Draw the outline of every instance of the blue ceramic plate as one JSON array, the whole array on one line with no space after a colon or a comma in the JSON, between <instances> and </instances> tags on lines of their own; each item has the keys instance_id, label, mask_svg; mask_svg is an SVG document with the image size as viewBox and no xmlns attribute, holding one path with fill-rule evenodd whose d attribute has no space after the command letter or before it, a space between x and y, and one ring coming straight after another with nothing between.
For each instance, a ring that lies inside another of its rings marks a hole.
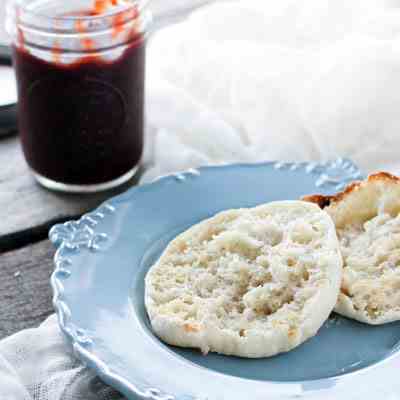
<instances>
[{"instance_id":1,"label":"blue ceramic plate","mask_svg":"<svg viewBox=\"0 0 400 400\"><path fill-rule=\"evenodd\" d=\"M131 399L174 400L237 400L250 399L255 400L297 398L324 399L400 399L399 355L400 323L395 323L379 327L371 327L336 316L327 321L317 336L291 352L267 359L250 360L211 354L205 357L196 351L174 348L161 343L152 333L144 308L144 277L149 268L157 259L170 240L191 225L224 209L253 206L274 200L297 199L302 195L318 192L328 194L343 188L350 181L361 177L359 170L348 160L339 159L333 162L320 164L268 163L252 165L233 165L205 168L162 178L153 183L135 188L113 199L79 220L56 226L50 231L50 238L58 248L55 260L56 268L52 278L54 301L60 326L80 359L96 371L101 378Z\"/></svg>"}]
</instances>

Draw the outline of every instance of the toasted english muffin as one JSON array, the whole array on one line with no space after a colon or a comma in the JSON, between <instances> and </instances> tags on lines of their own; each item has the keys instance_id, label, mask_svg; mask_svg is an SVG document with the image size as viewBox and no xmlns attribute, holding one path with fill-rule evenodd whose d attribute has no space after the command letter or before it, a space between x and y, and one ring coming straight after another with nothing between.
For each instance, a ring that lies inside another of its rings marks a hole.
<instances>
[{"instance_id":1,"label":"toasted english muffin","mask_svg":"<svg viewBox=\"0 0 400 400\"><path fill-rule=\"evenodd\" d=\"M205 354L210 351L230 355L253 358L270 356L293 349L315 334L328 317L336 303L342 276L342 262L334 225L330 217L314 204L298 201L272 202L255 208L225 211L192 227L171 242L155 265L148 272L145 282L145 304L154 331L163 341L176 346L199 348Z\"/></svg>"},{"instance_id":2,"label":"toasted english muffin","mask_svg":"<svg viewBox=\"0 0 400 400\"><path fill-rule=\"evenodd\" d=\"M370 176L365 181L353 183L342 192L332 196L323 196L317 195L307 196L303 199L318 204L330 215L335 224L344 263L343 278L341 290L335 310L338 314L366 323L375 325L400 320L400 179L388 173L381 172Z\"/></svg>"}]
</instances>

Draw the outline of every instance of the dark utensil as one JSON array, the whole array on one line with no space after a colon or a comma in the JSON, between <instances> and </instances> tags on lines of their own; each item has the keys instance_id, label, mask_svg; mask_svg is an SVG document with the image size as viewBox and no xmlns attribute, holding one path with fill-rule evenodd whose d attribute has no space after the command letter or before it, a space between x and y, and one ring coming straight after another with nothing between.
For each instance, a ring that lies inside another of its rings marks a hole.
<instances>
[{"instance_id":1,"label":"dark utensil","mask_svg":"<svg viewBox=\"0 0 400 400\"><path fill-rule=\"evenodd\" d=\"M17 133L17 104L8 104L6 105L0 105L0 137L8 136ZM11 52L10 46L0 45L0 65L7 66L12 66Z\"/></svg>"},{"instance_id":2,"label":"dark utensil","mask_svg":"<svg viewBox=\"0 0 400 400\"><path fill-rule=\"evenodd\" d=\"M0 46L0 65L12 66L11 54L11 50L9 46L1 45Z\"/></svg>"}]
</instances>

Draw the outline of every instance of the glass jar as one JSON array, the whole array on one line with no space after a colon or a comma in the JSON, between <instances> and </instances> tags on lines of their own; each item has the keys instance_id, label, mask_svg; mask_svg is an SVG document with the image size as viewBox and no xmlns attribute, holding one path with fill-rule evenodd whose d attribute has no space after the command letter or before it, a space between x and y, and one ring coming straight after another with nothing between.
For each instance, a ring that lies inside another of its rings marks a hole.
<instances>
[{"instance_id":1,"label":"glass jar","mask_svg":"<svg viewBox=\"0 0 400 400\"><path fill-rule=\"evenodd\" d=\"M92 192L112 188L130 179L137 169L143 152L144 115L145 45L150 19L149 14L140 2L133 0L12 0L7 7L7 30L13 39L13 57L18 89L19 132L25 157L36 179L47 188L70 192Z\"/></svg>"}]
</instances>

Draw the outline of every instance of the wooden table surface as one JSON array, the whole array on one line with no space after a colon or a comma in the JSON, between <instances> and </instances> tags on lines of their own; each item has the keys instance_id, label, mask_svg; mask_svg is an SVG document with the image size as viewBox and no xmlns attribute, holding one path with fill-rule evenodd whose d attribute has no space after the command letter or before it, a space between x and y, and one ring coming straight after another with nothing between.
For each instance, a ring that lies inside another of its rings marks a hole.
<instances>
[{"instance_id":1,"label":"wooden table surface","mask_svg":"<svg viewBox=\"0 0 400 400\"><path fill-rule=\"evenodd\" d=\"M94 208L110 197L126 190L137 182L137 177L116 190L94 195L75 195L59 194L45 190L34 181L23 158L18 136L0 139L0 208L1 212L0 233L0 340L22 329L36 326L53 312L49 280L53 267L52 261L54 250L47 238L49 229L55 223L78 217L85 212ZM165 0L154 3L153 13L156 27L161 27L184 19L191 10L211 0ZM4 13L5 1L0 0L0 44L9 42L4 30Z\"/></svg>"}]
</instances>

